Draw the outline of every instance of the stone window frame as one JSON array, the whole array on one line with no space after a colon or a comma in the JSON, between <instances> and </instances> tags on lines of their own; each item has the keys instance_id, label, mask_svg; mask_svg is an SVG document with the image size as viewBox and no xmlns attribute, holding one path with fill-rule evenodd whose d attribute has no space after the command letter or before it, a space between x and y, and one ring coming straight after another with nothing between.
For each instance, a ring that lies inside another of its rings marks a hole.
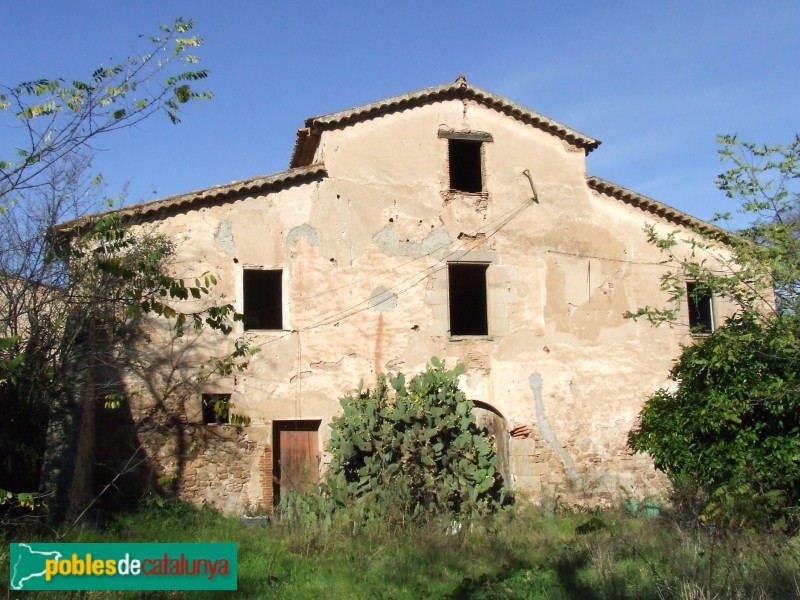
<instances>
[{"instance_id":1,"label":"stone window frame","mask_svg":"<svg viewBox=\"0 0 800 600\"><path fill-rule=\"evenodd\" d=\"M425 303L431 308L431 320L427 329L433 337L442 338L450 342L493 340L511 333L510 309L518 302L513 286L517 278L515 267L501 262L496 251L483 249L465 249L455 252L450 249L443 249L432 256L443 264L459 262L486 263L490 266L486 271L487 285L487 314L489 321L489 336L452 336L450 332L449 318L449 285L446 268L439 269L429 280L425 296Z\"/></svg>"}]
</instances>

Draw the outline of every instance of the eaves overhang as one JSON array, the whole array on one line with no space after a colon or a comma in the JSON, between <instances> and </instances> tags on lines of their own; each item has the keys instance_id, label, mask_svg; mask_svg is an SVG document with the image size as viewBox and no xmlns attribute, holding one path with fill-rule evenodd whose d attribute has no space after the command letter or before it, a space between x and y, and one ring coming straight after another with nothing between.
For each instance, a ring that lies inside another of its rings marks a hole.
<instances>
[{"instance_id":1,"label":"eaves overhang","mask_svg":"<svg viewBox=\"0 0 800 600\"><path fill-rule=\"evenodd\" d=\"M328 175L322 162L303 167L291 169L267 176L259 176L169 197L101 213L94 214L60 224L55 229L58 233L65 234L80 230L109 214L118 214L127 219L149 219L210 205L219 204L249 195L268 193L323 179Z\"/></svg>"},{"instance_id":2,"label":"eaves overhang","mask_svg":"<svg viewBox=\"0 0 800 600\"><path fill-rule=\"evenodd\" d=\"M662 202L658 201L611 182L594 176L588 176L587 181L589 188L606 195L610 196L646 212L666 220L674 224L686 227L727 243L729 239L729 233L717 226L683 212Z\"/></svg>"},{"instance_id":3,"label":"eaves overhang","mask_svg":"<svg viewBox=\"0 0 800 600\"><path fill-rule=\"evenodd\" d=\"M453 83L437 86L384 99L370 104L306 119L305 126L298 132L290 163L290 167L298 167L308 163L313 159L322 131L342 128L360 122L423 105L452 100L470 100L498 111L526 124L542 129L585 151L587 154L599 146L601 142L539 113L526 108L505 98L468 84L460 79Z\"/></svg>"}]
</instances>

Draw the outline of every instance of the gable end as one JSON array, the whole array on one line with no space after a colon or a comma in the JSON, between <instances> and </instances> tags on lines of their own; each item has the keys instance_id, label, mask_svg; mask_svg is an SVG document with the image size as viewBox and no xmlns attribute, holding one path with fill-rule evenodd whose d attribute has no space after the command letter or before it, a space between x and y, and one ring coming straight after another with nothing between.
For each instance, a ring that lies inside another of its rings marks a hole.
<instances>
[{"instance_id":1,"label":"gable end","mask_svg":"<svg viewBox=\"0 0 800 600\"><path fill-rule=\"evenodd\" d=\"M582 150L587 154L599 146L601 142L534 111L528 109L509 100L458 80L456 83L442 85L400 95L350 109L306 119L304 128L299 130L290 163L291 168L305 166L312 160L318 146L320 133L325 130L339 129L384 115L394 113L429 104L451 100L471 100L500 112L524 123L543 130L562 139L571 145Z\"/></svg>"}]
</instances>

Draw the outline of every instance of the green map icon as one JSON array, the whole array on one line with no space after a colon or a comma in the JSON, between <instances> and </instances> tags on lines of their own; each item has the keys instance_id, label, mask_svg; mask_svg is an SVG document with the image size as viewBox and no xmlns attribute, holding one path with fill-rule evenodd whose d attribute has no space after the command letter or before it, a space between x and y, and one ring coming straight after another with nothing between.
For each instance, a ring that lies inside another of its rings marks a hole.
<instances>
[{"instance_id":1,"label":"green map icon","mask_svg":"<svg viewBox=\"0 0 800 600\"><path fill-rule=\"evenodd\" d=\"M41 551L33 549L29 543L10 544L11 555L10 560L10 589L14 590L35 589L42 589L40 582L31 580L45 579L45 564L47 560L59 560L63 557L59 551Z\"/></svg>"}]
</instances>

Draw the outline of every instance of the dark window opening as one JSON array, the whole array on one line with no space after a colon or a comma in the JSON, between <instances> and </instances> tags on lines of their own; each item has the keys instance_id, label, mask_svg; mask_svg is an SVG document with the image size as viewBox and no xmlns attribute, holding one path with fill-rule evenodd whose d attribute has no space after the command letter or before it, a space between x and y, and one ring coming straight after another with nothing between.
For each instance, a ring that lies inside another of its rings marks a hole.
<instances>
[{"instance_id":1,"label":"dark window opening","mask_svg":"<svg viewBox=\"0 0 800 600\"><path fill-rule=\"evenodd\" d=\"M689 322L690 328L693 333L712 333L714 329L714 322L712 302L712 294L694 282L687 282L687 291Z\"/></svg>"},{"instance_id":2,"label":"dark window opening","mask_svg":"<svg viewBox=\"0 0 800 600\"><path fill-rule=\"evenodd\" d=\"M229 423L229 418L230 394L202 394L202 415L204 424L225 424Z\"/></svg>"},{"instance_id":3,"label":"dark window opening","mask_svg":"<svg viewBox=\"0 0 800 600\"><path fill-rule=\"evenodd\" d=\"M450 189L463 192L474 193L483 192L482 157L482 142L473 140L455 139L449 139L449 161Z\"/></svg>"},{"instance_id":4,"label":"dark window opening","mask_svg":"<svg viewBox=\"0 0 800 600\"><path fill-rule=\"evenodd\" d=\"M282 302L282 270L243 270L243 296L244 330L279 330L283 328Z\"/></svg>"},{"instance_id":5,"label":"dark window opening","mask_svg":"<svg viewBox=\"0 0 800 600\"><path fill-rule=\"evenodd\" d=\"M448 267L450 323L450 335L488 335L487 293L486 276L488 264L463 263L450 263Z\"/></svg>"}]
</instances>

